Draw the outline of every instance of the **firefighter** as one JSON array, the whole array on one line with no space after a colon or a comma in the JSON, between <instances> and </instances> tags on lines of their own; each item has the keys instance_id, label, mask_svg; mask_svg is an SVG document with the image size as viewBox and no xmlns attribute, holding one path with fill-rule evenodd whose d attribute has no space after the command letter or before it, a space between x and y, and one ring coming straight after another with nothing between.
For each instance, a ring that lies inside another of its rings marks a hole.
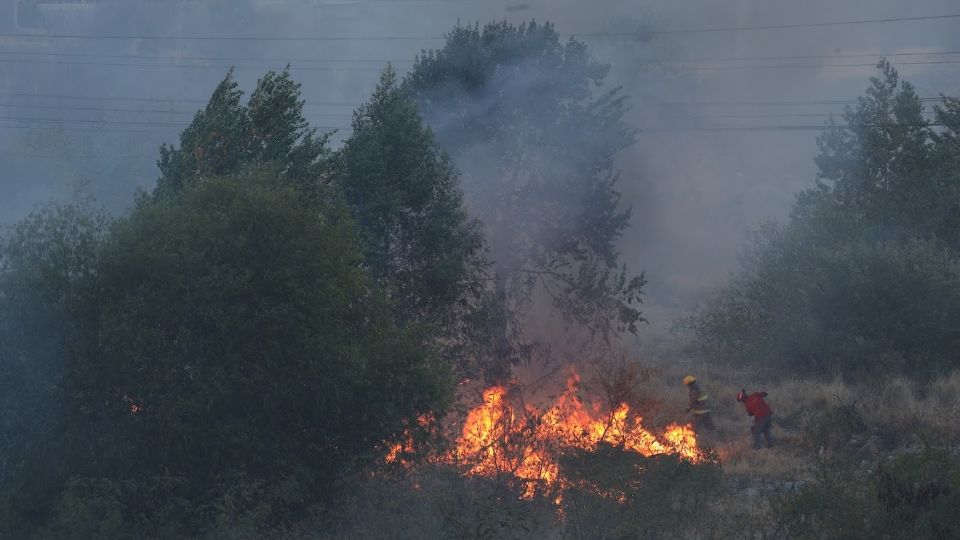
<instances>
[{"instance_id":1,"label":"firefighter","mask_svg":"<svg viewBox=\"0 0 960 540\"><path fill-rule=\"evenodd\" d=\"M683 378L683 383L688 387L689 393L689 405L687 412L693 414L694 424L698 431L702 428L709 430L713 430L714 426L710 412L709 401L709 396L700 389L695 377L691 375L688 375Z\"/></svg>"},{"instance_id":2,"label":"firefighter","mask_svg":"<svg viewBox=\"0 0 960 540\"><path fill-rule=\"evenodd\" d=\"M754 416L754 422L751 428L753 443L753 447L758 450L761 446L761 437L765 440L767 448L772 447L773 441L771 430L773 411L763 398L767 396L766 392L757 392L749 395L742 389L737 395L737 401L743 403L746 413L750 416Z\"/></svg>"}]
</instances>

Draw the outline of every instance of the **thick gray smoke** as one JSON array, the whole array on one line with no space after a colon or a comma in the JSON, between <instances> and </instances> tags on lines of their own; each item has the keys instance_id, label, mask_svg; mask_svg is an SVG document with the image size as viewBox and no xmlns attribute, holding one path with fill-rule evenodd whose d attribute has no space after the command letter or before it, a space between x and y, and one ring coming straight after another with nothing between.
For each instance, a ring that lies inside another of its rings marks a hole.
<instances>
[{"instance_id":1,"label":"thick gray smoke","mask_svg":"<svg viewBox=\"0 0 960 540\"><path fill-rule=\"evenodd\" d=\"M0 104L0 222L14 221L45 200L89 193L113 210L123 209L137 189L150 189L157 175L155 163L160 142L172 142L232 64L243 87L249 89L264 71L291 64L294 77L303 83L308 119L316 126L340 129L336 142L349 132L350 112L368 95L387 60L403 74L421 50L441 45L440 36L457 22L551 20L561 34L582 36L598 59L612 65L608 86L621 85L634 98L629 120L642 130L639 142L620 157L624 203L634 208L633 226L620 246L629 266L648 272L648 316L657 324L695 302L734 269L749 228L766 219L784 219L795 194L814 180L815 127L861 93L879 55L885 53L924 97L960 93L960 64L930 62L960 60L960 55L907 55L960 50L956 19L763 30L669 33L681 29L725 28L949 14L957 10L953 0L898 1L844 2L828 1L635 2L626 0L358 1L289 0L133 1L52 3L0 1ZM312 40L216 40L238 36L279 37L376 38ZM112 36L116 39L44 37L40 34ZM190 36L204 39L154 39L150 36ZM759 127L760 131L716 129Z\"/></svg>"}]
</instances>

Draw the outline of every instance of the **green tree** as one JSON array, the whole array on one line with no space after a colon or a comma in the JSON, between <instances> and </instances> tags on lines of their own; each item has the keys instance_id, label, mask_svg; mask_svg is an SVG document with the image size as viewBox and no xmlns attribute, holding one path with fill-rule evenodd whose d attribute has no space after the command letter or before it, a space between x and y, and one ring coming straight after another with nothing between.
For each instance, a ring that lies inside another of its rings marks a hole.
<instances>
[{"instance_id":1,"label":"green tree","mask_svg":"<svg viewBox=\"0 0 960 540\"><path fill-rule=\"evenodd\" d=\"M82 459L75 428L79 413L75 395L70 392L73 371L81 359L90 355L95 346L97 311L93 292L102 248L110 221L83 201L48 205L36 211L7 231L0 240L0 496L9 495L11 503L29 515L41 512L45 502L55 495L65 474ZM0 525L0 535L18 536Z\"/></svg>"},{"instance_id":2,"label":"green tree","mask_svg":"<svg viewBox=\"0 0 960 540\"><path fill-rule=\"evenodd\" d=\"M70 416L71 402L64 394L73 362L91 351L93 327L93 286L102 248L110 220L84 203L63 203L46 206L36 211L10 229L0 240L0 386L0 488L14 487L22 493L36 491L61 464L52 458L62 447L57 436Z\"/></svg>"},{"instance_id":3,"label":"green tree","mask_svg":"<svg viewBox=\"0 0 960 540\"><path fill-rule=\"evenodd\" d=\"M910 84L901 82L895 70L885 61L879 63L880 72L856 107L845 111L842 124L831 122L819 140L820 152L817 162L820 172L816 186L799 194L786 226L767 225L758 234L753 252L745 260L741 273L696 316L687 321L711 355L730 360L771 365L807 372L887 372L895 370L927 375L956 366L955 351L960 345L960 332L948 322L960 316L960 248L957 225L960 214L960 155L956 141L956 104L951 99L935 110L941 126L932 126L923 114L923 105Z\"/></svg>"},{"instance_id":4,"label":"green tree","mask_svg":"<svg viewBox=\"0 0 960 540\"><path fill-rule=\"evenodd\" d=\"M400 430L402 419L442 407L448 388L443 369L417 335L394 325L388 304L360 268L361 257L353 221L344 207L331 202L312 202L271 172L253 172L239 176L210 179L184 190L176 202L142 201L132 214L119 222L104 253L98 281L101 306L99 357L83 368L80 380L93 401L110 405L102 412L122 427L107 472L143 475L176 475L204 485L235 472L268 482L292 482L316 496L341 474L372 459L377 445Z\"/></svg>"},{"instance_id":5,"label":"green tree","mask_svg":"<svg viewBox=\"0 0 960 540\"><path fill-rule=\"evenodd\" d=\"M485 276L484 245L476 223L467 214L458 185L458 174L446 155L435 145L431 130L423 124L415 105L399 88L394 70L388 66L368 102L355 110L352 134L338 153L338 166L334 179L350 207L363 235L366 265L381 284L390 289L397 303L399 320L430 325L446 345L445 350L465 374L471 371L458 344L465 343L463 326L482 303Z\"/></svg>"},{"instance_id":6,"label":"green tree","mask_svg":"<svg viewBox=\"0 0 960 540\"><path fill-rule=\"evenodd\" d=\"M218 85L205 108L197 113L191 123L180 136L180 148L165 144L161 146L158 164L161 174L155 192L157 198L175 194L201 178L237 173L245 167L275 164L283 178L309 191L315 190L321 182L328 156L327 134L318 136L315 129L310 128L303 114L304 101L300 97L300 84L291 80L289 68L280 73L269 72L259 80L247 105L242 104L243 93L234 79L232 69Z\"/></svg>"},{"instance_id":7,"label":"green tree","mask_svg":"<svg viewBox=\"0 0 960 540\"><path fill-rule=\"evenodd\" d=\"M442 412L451 388L447 364L439 359L429 335L397 324L394 306L365 271L355 222L338 197L324 193L309 198L272 168L190 183L174 198L143 197L129 215L113 223L76 205L52 206L31 216L5 236L0 253L0 400L0 536L22 537L38 530L59 538L66 531L101 530L107 518L112 536L150 530L167 537L193 536L227 522L252 527L296 517L307 507L333 495L337 481L364 468L380 456L383 442L400 434L407 419L428 411Z\"/></svg>"},{"instance_id":8,"label":"green tree","mask_svg":"<svg viewBox=\"0 0 960 540\"><path fill-rule=\"evenodd\" d=\"M388 66L368 103L355 110L352 136L348 138L339 154L340 166L336 179L365 237L366 261L374 275L395 287L405 309L404 318L414 320L437 311L450 309L464 294L463 288L480 278L471 274L481 266L482 238L467 215L457 183L459 175L448 159L435 144L430 129L423 124L415 106L398 87L394 70Z\"/></svg>"},{"instance_id":9,"label":"green tree","mask_svg":"<svg viewBox=\"0 0 960 540\"><path fill-rule=\"evenodd\" d=\"M553 26L533 22L517 26L505 22L471 27L458 25L447 36L443 48L421 55L403 84L462 171L469 209L482 221L494 264L495 294L505 312L521 319L537 293L546 294L571 322L604 339L635 328L641 317L636 305L641 301L642 276L632 277L619 264L615 243L629 224L630 213L619 208L618 175L613 165L617 153L635 142L635 130L622 121L627 99L617 88L597 93L610 67L593 61L585 44L572 38L563 44ZM516 353L517 333L503 317L493 320L501 339L500 356L509 360Z\"/></svg>"}]
</instances>

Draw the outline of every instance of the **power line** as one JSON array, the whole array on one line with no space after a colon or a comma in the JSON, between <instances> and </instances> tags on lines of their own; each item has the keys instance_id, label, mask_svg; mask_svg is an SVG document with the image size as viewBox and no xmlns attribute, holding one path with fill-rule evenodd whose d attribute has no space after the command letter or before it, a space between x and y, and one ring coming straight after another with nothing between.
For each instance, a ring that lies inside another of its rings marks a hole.
<instances>
[{"instance_id":1,"label":"power line","mask_svg":"<svg viewBox=\"0 0 960 540\"><path fill-rule=\"evenodd\" d=\"M76 111L101 112L135 113L168 114L193 116L197 111L176 111L165 109L149 109L102 107L87 107L52 105L22 104L8 104L0 103L0 108L25 109L67 110ZM723 114L687 115L680 118L775 118L808 117L826 118L834 114L841 114L837 113L790 113L768 114L750 114L746 113L732 114ZM345 114L319 113L314 116L344 118Z\"/></svg>"},{"instance_id":2,"label":"power line","mask_svg":"<svg viewBox=\"0 0 960 540\"><path fill-rule=\"evenodd\" d=\"M0 37L11 38L46 39L130 40L175 41L248 41L293 42L352 41L413 41L444 40L444 36L271 36L191 36L116 34L92 34L58 33L54 34L4 33ZM903 22L953 19L960 18L960 14L944 14L938 15L821 22L760 25L729 27L708 27L666 30L654 30L649 33L655 35L752 31L809 28ZM637 32L591 32L575 34L584 37L627 36L635 36Z\"/></svg>"},{"instance_id":3,"label":"power line","mask_svg":"<svg viewBox=\"0 0 960 540\"><path fill-rule=\"evenodd\" d=\"M815 23L799 23L741 26L737 27L709 27L667 30L652 30L647 33L653 35L686 34L705 33L733 32L811 28L872 24L878 24L899 22L953 19L960 18L960 14L947 14L941 15L906 17L821 22ZM607 36L620 37L635 37L638 32L596 32L585 34L575 34L586 37L603 37Z\"/></svg>"},{"instance_id":4,"label":"power line","mask_svg":"<svg viewBox=\"0 0 960 540\"><path fill-rule=\"evenodd\" d=\"M138 109L124 108L102 107L81 107L53 105L21 104L8 104L0 103L0 107L5 108L19 109L23 108L38 109L71 110L82 111L105 112L147 113L160 113L182 115L194 115L196 111L177 111L161 109ZM4 119L0 116L0 120Z\"/></svg>"},{"instance_id":5,"label":"power line","mask_svg":"<svg viewBox=\"0 0 960 540\"><path fill-rule=\"evenodd\" d=\"M765 107L825 105L848 105L857 103L857 99L825 99L821 100L744 101L654 102L639 100L633 104L633 108L661 108L740 107ZM79 96L64 94L0 92L0 96L15 97L40 98L102 102L121 102L206 104L209 100L180 98ZM32 107L36 108L82 110L110 112L128 112L133 113L142 112L155 113L194 114L198 110L184 111L175 111L163 109L125 108L62 105L28 104L0 104L0 107ZM332 106L355 107L361 104L348 102L307 102L305 106ZM944 96L940 97L918 97L921 102L938 102L945 98L957 99L957 96ZM334 114L312 113L317 116L347 116ZM784 114L781 116L798 116ZM837 115L843 112L837 110Z\"/></svg>"},{"instance_id":6,"label":"power line","mask_svg":"<svg viewBox=\"0 0 960 540\"><path fill-rule=\"evenodd\" d=\"M733 101L687 101L659 102L641 99L635 101L630 105L635 108L724 106L792 106L815 105L835 105L854 104L858 103L858 99L842 98L836 99L789 100L755 100ZM207 104L210 99L198 99L170 97L92 96L36 92L32 93L20 92L8 92L0 91L0 97L8 96L13 97L60 99L90 101L164 103L172 103ZM307 100L304 106L329 106L358 107L363 103L343 101L315 101ZM938 102L945 98L950 99L960 99L960 96L942 95L940 96L923 96L916 98L922 102Z\"/></svg>"},{"instance_id":7,"label":"power line","mask_svg":"<svg viewBox=\"0 0 960 540\"><path fill-rule=\"evenodd\" d=\"M54 105L20 104L8 104L0 103L0 108L25 109L23 108L36 109L69 110L99 112L141 113L182 115L191 116L195 115L197 111L177 111L161 109L141 109L125 108L103 107L85 107ZM330 113L313 113L313 116L341 118L346 116L342 113L338 114Z\"/></svg>"},{"instance_id":8,"label":"power line","mask_svg":"<svg viewBox=\"0 0 960 540\"><path fill-rule=\"evenodd\" d=\"M193 64L144 64L134 63L21 59L0 58L0 64L55 65L70 66L87 65L91 66L128 67L167 69L196 69L225 71L229 69L242 70L255 70L259 71L276 69L276 66L197 65ZM685 65L675 66L681 69L692 71L762 70L775 69L826 69L849 68L876 68L876 63L840 64L818 64L783 64L761 65L717 65L693 66ZM287 62L294 71L351 72L359 72L380 73L383 69L370 67L332 66L300 66ZM897 62L895 66L926 65L953 65L960 64L960 60L934 60L930 61L909 61Z\"/></svg>"},{"instance_id":9,"label":"power line","mask_svg":"<svg viewBox=\"0 0 960 540\"><path fill-rule=\"evenodd\" d=\"M877 63L863 63L859 64L787 64L765 65L742 65L738 66L734 65L722 66L689 66L682 68L689 70L729 70L752 69L780 69L803 68L843 68L860 67L875 68ZM951 64L960 64L960 60L943 60L939 61L913 61L899 62L895 64L896 67L907 65L928 65Z\"/></svg>"},{"instance_id":10,"label":"power line","mask_svg":"<svg viewBox=\"0 0 960 540\"><path fill-rule=\"evenodd\" d=\"M859 58L869 57L878 58L883 57L928 56L957 55L960 51L933 51L931 52L880 53L846 54L791 55L775 56L749 56L717 58L682 58L670 60L664 60L671 62L724 62L745 61L768 60L795 60L818 59Z\"/></svg>"},{"instance_id":11,"label":"power line","mask_svg":"<svg viewBox=\"0 0 960 540\"><path fill-rule=\"evenodd\" d=\"M261 70L274 69L271 67L249 66L213 65L179 64L144 64L109 62L74 61L52 60L0 59L0 63L30 64L77 65L86 65L124 67L166 68L187 69L205 69L226 70L231 68L239 70ZM295 66L291 64L291 68L300 71L332 71L363 72L382 72L381 68L338 66Z\"/></svg>"},{"instance_id":12,"label":"power line","mask_svg":"<svg viewBox=\"0 0 960 540\"><path fill-rule=\"evenodd\" d=\"M824 99L822 100L794 100L772 101L709 101L669 102L649 103L641 102L630 104L634 107L661 107L665 106L678 107L726 106L735 107L758 106L793 106L816 105L837 105L854 104L858 103L858 99ZM953 99L957 99L957 96L943 96L941 97L919 97L918 100L922 102L940 101L944 98Z\"/></svg>"},{"instance_id":13,"label":"power line","mask_svg":"<svg viewBox=\"0 0 960 540\"><path fill-rule=\"evenodd\" d=\"M207 104L210 99L168 98L147 97L95 96L83 96L59 94L41 93L0 92L0 96L30 97L83 100L94 101L123 101L138 102L161 103L171 102L172 103L184 103ZM355 107L360 105L360 103L346 102L324 102L312 101L305 104L307 106L344 106Z\"/></svg>"},{"instance_id":14,"label":"power line","mask_svg":"<svg viewBox=\"0 0 960 540\"><path fill-rule=\"evenodd\" d=\"M651 133L664 132L712 132L735 131L760 132L767 131L823 131L836 128L843 129L853 129L853 126L837 125L799 124L801 125L776 125L754 126L658 126L640 129L641 134L645 132ZM924 123L924 127L942 127L946 124L933 122ZM856 127L874 128L893 127L893 125L864 125Z\"/></svg>"},{"instance_id":15,"label":"power line","mask_svg":"<svg viewBox=\"0 0 960 540\"><path fill-rule=\"evenodd\" d=\"M139 59L205 61L254 61L277 62L317 62L340 63L372 63L381 64L392 63L396 64L403 63L413 63L413 60L370 59L366 58L345 58L333 59L315 58L245 57L158 55L126 55L91 53L54 52L34 51L0 51L0 54L17 55L50 56L81 57L124 59Z\"/></svg>"},{"instance_id":16,"label":"power line","mask_svg":"<svg viewBox=\"0 0 960 540\"><path fill-rule=\"evenodd\" d=\"M794 63L761 65L716 65L690 66L685 64L700 62L731 62L768 59L824 59L864 57L873 55L859 54L857 55L813 55L737 57L706 59L651 60L652 63L679 64L678 68L693 71L708 71L774 69L803 69L872 68L876 67L876 63L836 64L809 63L803 64ZM0 58L0 63L20 64L81 65L170 69L241 70L265 70L276 69L276 66L221 65L131 63L127 62L109 62L6 58ZM275 59L285 63L296 71L363 72L381 72L382 68L344 65L322 66L297 66L293 62L335 62L331 60L311 59L290 60ZM202 57L148 56L142 57L127 55L66 54L39 52L14 52L0 51L0 55L13 55L30 54L34 55L88 57L96 58L161 59L176 61L191 58L198 60L210 60L216 57ZM951 65L960 64L960 60L929 60L925 61L899 61L896 66L923 65ZM894 53L886 56L955 55L960 53L955 50L929 53ZM240 61L260 59L234 58ZM347 63L347 60L337 62Z\"/></svg>"},{"instance_id":17,"label":"power line","mask_svg":"<svg viewBox=\"0 0 960 540\"><path fill-rule=\"evenodd\" d=\"M57 125L22 125L7 124L0 125L0 129L15 129L38 130L64 131L77 132L96 132L119 133L130 134L128 133L167 135L175 135L179 131L168 129L114 129L94 126L88 127L76 127Z\"/></svg>"},{"instance_id":18,"label":"power line","mask_svg":"<svg viewBox=\"0 0 960 540\"><path fill-rule=\"evenodd\" d=\"M72 119L56 118L34 117L2 117L0 120L29 121L46 122L57 122L87 124L106 125L123 125L146 126L153 126L185 128L190 125L185 123L146 121L99 120L89 119ZM331 130L348 129L352 128L341 126L320 126L310 126L317 129L327 129Z\"/></svg>"},{"instance_id":19,"label":"power line","mask_svg":"<svg viewBox=\"0 0 960 540\"><path fill-rule=\"evenodd\" d=\"M678 115L670 118L724 119L755 118L792 118L796 117L801 118L822 118L841 117L842 111L839 112L819 113L788 113L766 114L751 114L747 113L741 114L701 114L682 116ZM934 111L923 111L927 114L932 114Z\"/></svg>"},{"instance_id":20,"label":"power line","mask_svg":"<svg viewBox=\"0 0 960 540\"><path fill-rule=\"evenodd\" d=\"M113 54L34 51L4 50L0 54L23 56L45 56L148 60L193 61L247 62L316 63L335 63L358 64L368 63L379 64L396 64L413 63L413 60L354 58L303 58L257 57L205 56L163 55L123 55ZM770 60L841 59L845 58L939 56L960 54L960 51L930 51L923 52L888 53L834 54L763 56L717 57L665 59L650 59L655 62L685 63L708 62L728 62Z\"/></svg>"},{"instance_id":21,"label":"power line","mask_svg":"<svg viewBox=\"0 0 960 540\"><path fill-rule=\"evenodd\" d=\"M444 40L444 36L288 36L284 37L276 36L159 36L155 35L89 34L54 34L2 33L0 37L7 38L60 39L111 40L156 41L255 41L278 42L326 42L349 41L415 41Z\"/></svg>"},{"instance_id":22,"label":"power line","mask_svg":"<svg viewBox=\"0 0 960 540\"><path fill-rule=\"evenodd\" d=\"M84 127L80 126L46 125L18 125L9 124L5 125L0 125L0 129L44 130L53 131L109 133L136 134L173 135L175 136L179 134L179 130L169 129L136 129L114 128L99 126L94 126ZM342 132L330 133L334 138L346 136ZM0 121L5 120L0 117Z\"/></svg>"},{"instance_id":23,"label":"power line","mask_svg":"<svg viewBox=\"0 0 960 540\"><path fill-rule=\"evenodd\" d=\"M676 125L666 126L641 127L642 131L654 132L667 131L743 131L770 130L822 130L834 128L846 129L850 126L823 124L786 124L782 125L748 126L680 126ZM182 129L190 124L173 122L111 120L89 119L71 119L47 117L23 117L9 116L0 118L4 121L43 122L73 123L77 124L135 126L166 127ZM342 126L317 125L312 127L319 129L336 130L349 130L353 128ZM813 116L817 115L754 115L749 117L770 117ZM944 126L944 124L935 122L927 122L925 126ZM700 118L722 118L722 115L715 116L705 115ZM884 125L866 125L861 127L888 127ZM738 116L730 115L729 117L735 118Z\"/></svg>"},{"instance_id":24,"label":"power line","mask_svg":"<svg viewBox=\"0 0 960 540\"><path fill-rule=\"evenodd\" d=\"M6 104L0 103L0 108L63 110L97 112L140 113L181 115L186 116L193 116L196 111L176 111L164 109L147 109L104 107L87 107L52 105L20 104ZM843 111L833 111L825 113L769 113L701 114L672 116L676 119L729 119L752 118L822 118L839 117ZM345 114L319 113L306 119L313 122L315 117L340 118L345 118ZM924 111L929 115L934 111ZM73 119L62 119L68 122Z\"/></svg>"}]
</instances>

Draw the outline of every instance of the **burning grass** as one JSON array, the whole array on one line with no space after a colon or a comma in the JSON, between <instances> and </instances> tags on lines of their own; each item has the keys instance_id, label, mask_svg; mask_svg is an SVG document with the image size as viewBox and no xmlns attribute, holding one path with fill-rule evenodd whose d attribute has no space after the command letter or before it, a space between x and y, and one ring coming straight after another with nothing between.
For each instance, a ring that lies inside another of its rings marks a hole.
<instances>
[{"instance_id":1,"label":"burning grass","mask_svg":"<svg viewBox=\"0 0 960 540\"><path fill-rule=\"evenodd\" d=\"M507 479L520 484L523 498L530 499L539 496L552 497L559 501L568 483L561 473L560 462L563 456L575 452L595 453L602 445L644 457L660 455L675 455L694 464L706 458L698 444L696 434L689 424L671 423L657 433L645 426L641 415L625 402L606 404L600 399L583 399L580 373L571 367L563 392L543 407L527 402L523 387L518 384L492 386L482 391L482 401L467 412L462 422L452 422L448 425L453 432L451 449L426 459L456 466L467 476ZM403 443L394 444L387 456L387 462L412 465L411 456L418 452L412 435L408 432ZM437 423L430 417L421 417L418 422L419 428L436 429Z\"/></svg>"}]
</instances>

